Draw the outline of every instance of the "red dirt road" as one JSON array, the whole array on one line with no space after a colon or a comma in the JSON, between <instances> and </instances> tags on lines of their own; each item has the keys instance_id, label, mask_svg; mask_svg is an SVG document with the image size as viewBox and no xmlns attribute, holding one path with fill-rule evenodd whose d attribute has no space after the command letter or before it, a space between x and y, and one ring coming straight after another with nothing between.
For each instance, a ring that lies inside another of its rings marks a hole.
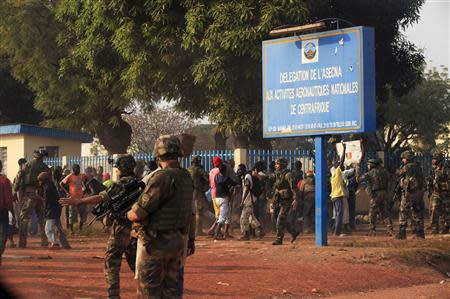
<instances>
[{"instance_id":1,"label":"red dirt road","mask_svg":"<svg viewBox=\"0 0 450 299\"><path fill-rule=\"evenodd\" d=\"M440 273L427 267L414 267L399 263L387 256L391 253L405 250L404 243L400 243L384 247L379 245L389 240L383 237L369 239L365 238L371 247L354 247L351 243L356 240L360 241L363 236L351 236L343 238L330 238L330 247L318 249L314 246L312 236L302 239L297 243L275 247L270 244L270 238L260 241L241 242L235 241L226 241L214 242L204 239L197 241L197 253L188 259L185 276L185 298L310 298L325 297L356 298L410 298L410 295L419 298L450 298L450 282ZM106 294L103 276L103 252L106 242L106 236L93 238L81 237L72 240L73 249L69 250L52 251L38 247L37 239L33 238L28 249L6 249L0 271L0 280L20 298L105 298ZM124 260L122 264L122 298L135 298L136 283ZM442 240L445 249L450 242L448 238Z\"/></svg>"}]
</instances>

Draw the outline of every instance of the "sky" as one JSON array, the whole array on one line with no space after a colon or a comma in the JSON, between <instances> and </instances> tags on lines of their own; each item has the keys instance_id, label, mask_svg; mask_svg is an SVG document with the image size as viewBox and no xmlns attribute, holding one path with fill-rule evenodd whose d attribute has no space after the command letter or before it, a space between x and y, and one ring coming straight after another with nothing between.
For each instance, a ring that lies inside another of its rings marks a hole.
<instances>
[{"instance_id":1,"label":"sky","mask_svg":"<svg viewBox=\"0 0 450 299\"><path fill-rule=\"evenodd\" d=\"M420 10L420 18L419 22L407 28L404 33L408 39L425 52L424 53L425 59L429 68L443 65L448 68L450 63L450 25L449 21L450 17L450 0L427 0Z\"/></svg>"}]
</instances>

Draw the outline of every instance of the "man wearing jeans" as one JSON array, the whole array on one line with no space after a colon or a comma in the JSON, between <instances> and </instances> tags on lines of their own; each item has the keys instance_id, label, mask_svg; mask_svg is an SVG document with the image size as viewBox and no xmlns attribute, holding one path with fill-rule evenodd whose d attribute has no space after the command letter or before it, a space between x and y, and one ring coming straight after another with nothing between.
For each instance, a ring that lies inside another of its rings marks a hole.
<instances>
[{"instance_id":1,"label":"man wearing jeans","mask_svg":"<svg viewBox=\"0 0 450 299\"><path fill-rule=\"evenodd\" d=\"M333 203L335 214L335 222L334 227L335 231L335 235L342 236L341 231L342 233L344 206L343 202L345 193L345 185L343 176L342 171L344 168L346 146L343 142L343 153L341 159L336 161L334 167L331 171L332 176L331 177L331 192L330 196Z\"/></svg>"}]
</instances>

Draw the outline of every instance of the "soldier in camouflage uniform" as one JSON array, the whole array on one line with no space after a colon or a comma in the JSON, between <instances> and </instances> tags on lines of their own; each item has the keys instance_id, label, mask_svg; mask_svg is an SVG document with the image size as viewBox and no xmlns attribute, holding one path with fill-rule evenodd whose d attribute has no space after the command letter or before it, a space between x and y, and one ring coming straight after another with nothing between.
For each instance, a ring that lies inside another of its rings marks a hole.
<instances>
[{"instance_id":1,"label":"soldier in camouflage uniform","mask_svg":"<svg viewBox=\"0 0 450 299\"><path fill-rule=\"evenodd\" d=\"M137 267L139 291L141 298L180 298L180 292L177 288L180 279L179 272L185 247L185 240L184 236L188 233L192 217L193 183L189 172L185 169L181 168L178 159L182 154L181 144L178 137L166 135L159 137L155 144L154 156L156 156L161 169L154 173L137 203L135 203L127 214L129 219L137 224L139 241L146 249L141 251ZM190 235L188 239L188 251L192 251L195 246L195 235Z\"/></svg>"},{"instance_id":2,"label":"soldier in camouflage uniform","mask_svg":"<svg viewBox=\"0 0 450 299\"><path fill-rule=\"evenodd\" d=\"M429 182L428 187L430 203L430 219L432 231L435 234L439 233L444 234L449 233L450 223L450 169L444 163L443 155L441 153L437 153L432 156L432 173Z\"/></svg>"},{"instance_id":3,"label":"soldier in camouflage uniform","mask_svg":"<svg viewBox=\"0 0 450 299\"><path fill-rule=\"evenodd\" d=\"M122 257L123 253L131 270L135 272L136 256L136 239L131 236L132 227L131 222L127 219L113 220L107 215L104 220L105 224L108 226L112 225L111 234L108 240L105 254L104 267L105 280L107 285L108 293L108 298L113 299L120 299L120 272ZM95 204L100 203L119 193L123 190L123 186L135 178L134 170L136 163L132 155L120 155L114 164L118 171L119 179L118 183L113 183L110 188L95 195L83 198L73 198L61 199L59 202L63 205Z\"/></svg>"},{"instance_id":4,"label":"soldier in camouflage uniform","mask_svg":"<svg viewBox=\"0 0 450 299\"><path fill-rule=\"evenodd\" d=\"M298 229L296 226L296 219L295 219L298 202L297 201L297 187L295 183L295 179L291 173L287 168L287 160L283 158L281 159L277 159L275 164L276 168L275 176L274 191L273 203L279 206L280 210L277 219L277 224L276 228L277 232L276 238L272 245L281 245L283 241L285 228L292 236L291 242L295 241L299 233Z\"/></svg>"},{"instance_id":5,"label":"soldier in camouflage uniform","mask_svg":"<svg viewBox=\"0 0 450 299\"><path fill-rule=\"evenodd\" d=\"M203 168L201 164L201 156L194 156L192 159L192 166L188 169L191 175L193 182L194 189L193 196L194 204L194 208L196 216L196 236L204 235L202 221L202 216L207 209L205 192L207 192L209 188L209 176Z\"/></svg>"},{"instance_id":6,"label":"soldier in camouflage uniform","mask_svg":"<svg viewBox=\"0 0 450 299\"><path fill-rule=\"evenodd\" d=\"M23 202L19 218L19 248L25 248L27 244L28 223L34 209L38 218L40 236L41 238L41 247L48 247L48 241L45 232L44 202L37 196L36 192L38 187L38 182L37 177L42 172L47 172L51 174L49 167L42 161L45 154L45 151L35 151L33 154L33 160L26 163L23 171L21 171L17 180L23 182L24 190Z\"/></svg>"},{"instance_id":7,"label":"soldier in camouflage uniform","mask_svg":"<svg viewBox=\"0 0 450 299\"><path fill-rule=\"evenodd\" d=\"M370 221L369 231L368 235L372 236L376 235L376 231L377 215L384 218L387 218L388 222L387 229L388 236L393 236L393 225L391 213L388 210L388 190L389 174L385 168L381 164L381 159L368 159L368 172L358 180L367 182L367 188L366 190L370 197L369 217Z\"/></svg>"},{"instance_id":8,"label":"soldier in camouflage uniform","mask_svg":"<svg viewBox=\"0 0 450 299\"><path fill-rule=\"evenodd\" d=\"M410 216L411 219L414 233L416 237L425 238L424 229L424 203L423 198L424 180L421 167L416 163L414 161L414 154L410 151L406 151L401 154L403 166L397 173L400 178L401 198L399 216L399 232L396 238L399 239L406 239L406 235L407 221Z\"/></svg>"}]
</instances>

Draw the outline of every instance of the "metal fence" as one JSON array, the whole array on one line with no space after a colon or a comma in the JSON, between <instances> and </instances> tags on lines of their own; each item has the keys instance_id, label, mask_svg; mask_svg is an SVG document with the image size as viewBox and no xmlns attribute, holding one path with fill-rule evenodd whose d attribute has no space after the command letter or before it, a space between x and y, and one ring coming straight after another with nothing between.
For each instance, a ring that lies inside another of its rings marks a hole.
<instances>
[{"instance_id":1,"label":"metal fence","mask_svg":"<svg viewBox=\"0 0 450 299\"><path fill-rule=\"evenodd\" d=\"M221 157L224 160L229 160L234 159L234 154L232 150L205 150L201 151L194 151L190 156L186 157L181 160L182 167L187 168L191 166L191 161L193 156L200 156L202 161L202 165L204 166L205 170L209 172L212 168L212 162L214 157L217 156ZM142 160L148 162L153 159L153 155L150 153L138 153L133 155L136 160Z\"/></svg>"},{"instance_id":2,"label":"metal fence","mask_svg":"<svg viewBox=\"0 0 450 299\"><path fill-rule=\"evenodd\" d=\"M53 167L60 166L62 167L62 158L60 157L48 157L44 159L44 162L49 166Z\"/></svg>"},{"instance_id":3,"label":"metal fence","mask_svg":"<svg viewBox=\"0 0 450 299\"><path fill-rule=\"evenodd\" d=\"M304 171L309 170L314 170L314 151L304 150L264 150L252 149L247 152L247 168L252 168L257 161L265 161L268 167L271 162L279 158L287 158L290 168L294 167L294 162L298 160L302 162ZM112 173L112 165L108 162L113 156L69 156L65 162L68 165L63 165L63 158L57 157L45 158L45 163L52 167L59 166L71 168L73 164L79 164L82 170L89 166L94 167L98 170L101 165L103 172L107 172ZM200 156L205 170L209 172L212 168L213 157L218 156L225 160L230 160L234 159L234 150L203 150L201 151L194 151L190 156L186 157L181 160L182 167L187 168L191 165L192 156ZM431 173L431 154L416 154L416 162L420 164L423 170L424 175L427 176ZM385 167L392 171L399 168L401 163L401 159L400 154L385 154ZM363 172L367 171L367 160L378 157L377 152L366 152L364 161L361 166ZM148 162L153 159L152 153L138 153L134 154L135 160L141 160ZM327 156L332 160L336 155L335 151L329 150ZM448 164L450 161L450 155L446 155L445 159Z\"/></svg>"},{"instance_id":4,"label":"metal fence","mask_svg":"<svg viewBox=\"0 0 450 299\"><path fill-rule=\"evenodd\" d=\"M111 174L112 172L112 166L109 162L109 159L111 159L111 156L70 156L67 160L68 165L66 165L70 168L75 164L81 165L80 166L83 173L84 171L88 166L93 167L97 170L101 167L103 168L103 172L107 172Z\"/></svg>"}]
</instances>

